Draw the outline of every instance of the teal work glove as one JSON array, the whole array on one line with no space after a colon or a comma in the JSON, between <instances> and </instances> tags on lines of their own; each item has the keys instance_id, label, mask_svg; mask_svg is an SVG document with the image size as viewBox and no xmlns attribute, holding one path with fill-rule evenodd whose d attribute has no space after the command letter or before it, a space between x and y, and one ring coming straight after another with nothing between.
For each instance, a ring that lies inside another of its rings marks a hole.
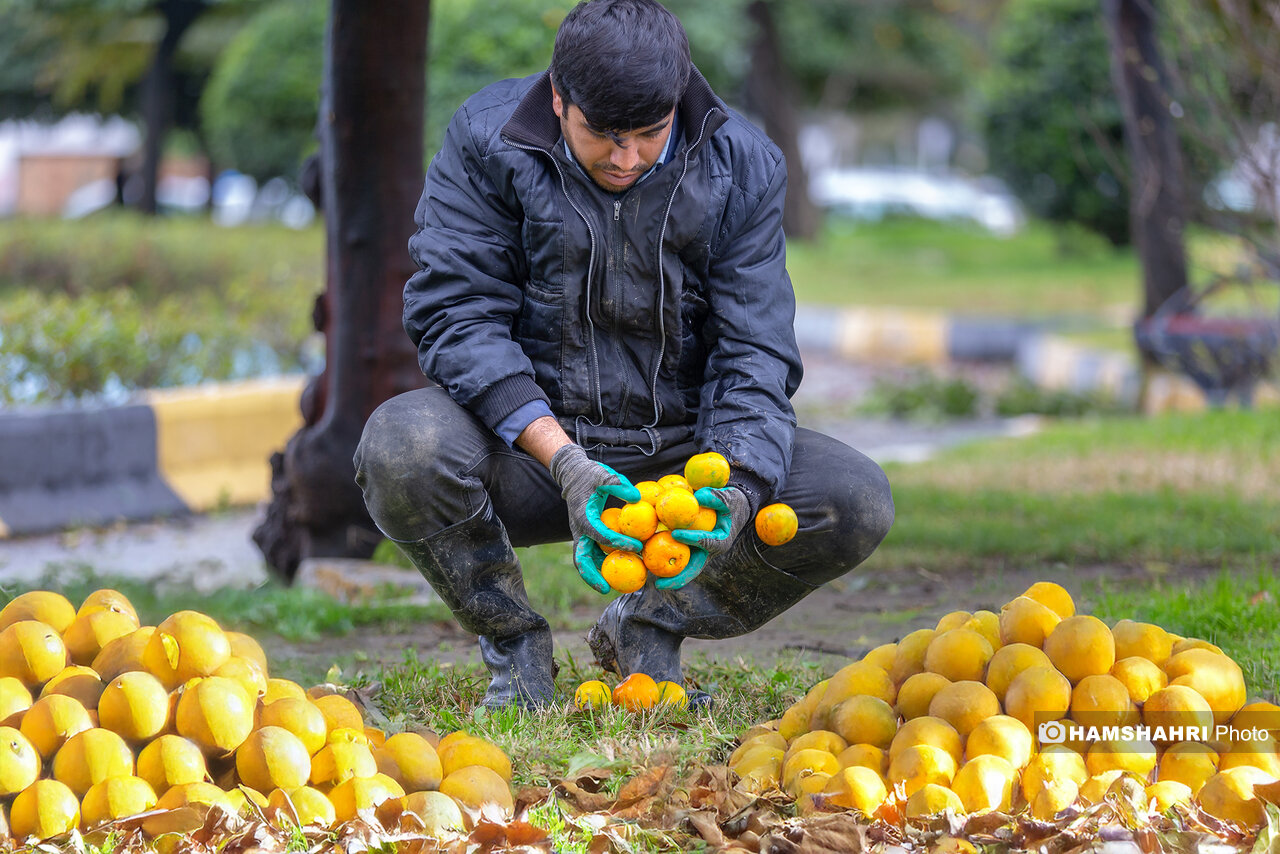
<instances>
[{"instance_id":1,"label":"teal work glove","mask_svg":"<svg viewBox=\"0 0 1280 854\"><path fill-rule=\"evenodd\" d=\"M611 588L599 570L604 557L600 544L640 553L643 545L639 540L613 531L604 525L600 515L610 495L630 504L640 500L640 493L627 479L608 466L591 460L581 446L570 444L557 449L550 462L550 474L560 487L568 508L570 526L574 543L574 560L580 575L587 584L602 594L610 594Z\"/></svg>"},{"instance_id":2,"label":"teal work glove","mask_svg":"<svg viewBox=\"0 0 1280 854\"><path fill-rule=\"evenodd\" d=\"M690 561L680 573L670 578L659 579L654 585L660 589L678 589L694 579L703 569L708 559L727 551L748 522L751 514L750 503L742 491L734 487L713 488L704 486L694 494L700 505L715 510L717 517L716 525L709 531L689 529L678 529L671 532L672 538L691 547Z\"/></svg>"}]
</instances>

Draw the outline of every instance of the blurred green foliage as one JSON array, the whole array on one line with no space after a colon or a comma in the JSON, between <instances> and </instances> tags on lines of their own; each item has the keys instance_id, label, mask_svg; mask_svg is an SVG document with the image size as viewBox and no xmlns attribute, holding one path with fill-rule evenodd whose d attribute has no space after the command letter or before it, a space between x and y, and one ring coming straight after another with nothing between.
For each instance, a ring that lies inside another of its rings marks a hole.
<instances>
[{"instance_id":1,"label":"blurred green foliage","mask_svg":"<svg viewBox=\"0 0 1280 854\"><path fill-rule=\"evenodd\" d=\"M320 85L323 69L323 43L328 13L326 0L279 0L259 12L232 39L217 61L200 102L201 121L214 160L263 180L277 175L295 177L303 158L314 149Z\"/></svg>"},{"instance_id":2,"label":"blurred green foliage","mask_svg":"<svg viewBox=\"0 0 1280 854\"><path fill-rule=\"evenodd\" d=\"M1052 221L1079 223L1103 235L1116 246L1129 243L1128 196L1125 183L1122 114L1111 88L1108 42L1104 22L1096 0L1010 0L995 34L992 65L982 82L985 135L991 169L1007 181L1013 191L1035 214Z\"/></svg>"},{"instance_id":3,"label":"blurred green foliage","mask_svg":"<svg viewBox=\"0 0 1280 854\"><path fill-rule=\"evenodd\" d=\"M297 232L276 225L217 230L201 219L146 220L138 216L117 213L77 222L12 220L0 234L0 404L29 403L104 395L121 396L130 390L279 374L314 367L318 359L309 311L314 295L322 289L323 256L319 229Z\"/></svg>"},{"instance_id":4,"label":"blurred green foliage","mask_svg":"<svg viewBox=\"0 0 1280 854\"><path fill-rule=\"evenodd\" d=\"M534 3L509 0L434 0L431 10L427 80L428 99L427 107L426 148L428 159L439 147L450 118L467 97L486 85L500 79L525 76L545 70L549 66L556 29L574 3L569 0L544 0Z\"/></svg>"},{"instance_id":5,"label":"blurred green foliage","mask_svg":"<svg viewBox=\"0 0 1280 854\"><path fill-rule=\"evenodd\" d=\"M904 380L878 379L858 409L864 413L916 420L935 421L951 418L965 418L977 416L979 407L979 391L973 384L961 377L942 377L930 372L921 372Z\"/></svg>"}]
</instances>

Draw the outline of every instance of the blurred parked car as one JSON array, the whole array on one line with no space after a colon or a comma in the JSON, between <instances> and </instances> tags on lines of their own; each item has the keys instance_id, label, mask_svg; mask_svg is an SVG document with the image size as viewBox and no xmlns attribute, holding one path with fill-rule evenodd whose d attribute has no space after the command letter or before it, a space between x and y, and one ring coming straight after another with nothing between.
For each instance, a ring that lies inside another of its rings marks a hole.
<instances>
[{"instance_id":1,"label":"blurred parked car","mask_svg":"<svg viewBox=\"0 0 1280 854\"><path fill-rule=\"evenodd\" d=\"M904 168L853 167L828 169L815 173L809 184L814 202L831 211L854 218L875 221L890 215L901 214L941 220L970 220L999 235L1011 235L1017 232L1026 220L1020 204L997 179L987 177L976 179L957 174Z\"/></svg>"}]
</instances>

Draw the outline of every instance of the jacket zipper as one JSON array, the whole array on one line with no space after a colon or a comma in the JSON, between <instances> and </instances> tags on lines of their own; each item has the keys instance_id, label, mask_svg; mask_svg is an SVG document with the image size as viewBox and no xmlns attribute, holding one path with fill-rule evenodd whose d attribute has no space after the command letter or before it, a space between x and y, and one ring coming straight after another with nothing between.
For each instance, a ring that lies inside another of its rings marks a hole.
<instances>
[{"instance_id":1,"label":"jacket zipper","mask_svg":"<svg viewBox=\"0 0 1280 854\"><path fill-rule=\"evenodd\" d=\"M585 315L593 369L591 376L597 407L599 422L592 424L588 419L588 424L597 427L602 425L604 420L599 363L596 347L595 331L591 316L590 278L594 268L596 252L596 237L590 220L574 200L567 188L567 182L563 169L553 154L540 147L518 143L504 136L504 141L517 148L548 156L556 170L564 193L570 205L584 221L588 231L590 242L586 287L584 287ZM619 214L619 202L615 202L615 220Z\"/></svg>"},{"instance_id":2,"label":"jacket zipper","mask_svg":"<svg viewBox=\"0 0 1280 854\"><path fill-rule=\"evenodd\" d=\"M704 138L711 111L707 112L703 119L699 134L695 142L686 148L683 157L683 168L670 193L664 213L657 246L657 263L659 275L659 298L658 305L659 333L659 350L651 381L651 398L653 402L654 418L646 427L651 428L656 427L661 417L661 405L657 392L657 384L665 354L665 277L662 258L665 235L675 195L688 172L690 152L699 145Z\"/></svg>"}]
</instances>

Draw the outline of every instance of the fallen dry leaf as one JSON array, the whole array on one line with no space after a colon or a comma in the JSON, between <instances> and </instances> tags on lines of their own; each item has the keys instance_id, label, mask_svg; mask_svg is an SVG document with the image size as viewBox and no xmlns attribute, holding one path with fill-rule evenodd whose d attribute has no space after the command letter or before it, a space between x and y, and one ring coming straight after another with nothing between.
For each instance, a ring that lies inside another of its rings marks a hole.
<instances>
[{"instance_id":1,"label":"fallen dry leaf","mask_svg":"<svg viewBox=\"0 0 1280 854\"><path fill-rule=\"evenodd\" d=\"M761 838L760 854L855 854L867 850L867 825L849 814L816 815L810 818L788 822Z\"/></svg>"}]
</instances>

